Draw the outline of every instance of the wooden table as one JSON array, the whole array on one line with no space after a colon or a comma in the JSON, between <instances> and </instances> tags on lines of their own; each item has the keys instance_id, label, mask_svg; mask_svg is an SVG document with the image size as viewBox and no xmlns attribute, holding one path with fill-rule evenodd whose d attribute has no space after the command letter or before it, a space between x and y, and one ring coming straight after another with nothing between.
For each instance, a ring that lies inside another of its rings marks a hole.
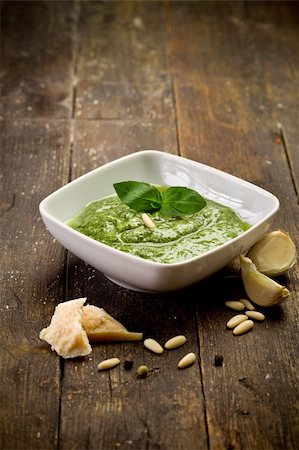
<instances>
[{"instance_id":1,"label":"wooden table","mask_svg":"<svg viewBox=\"0 0 299 450\"><path fill-rule=\"evenodd\" d=\"M185 290L159 295L142 294L124 289L107 280L104 275L64 250L45 229L38 212L38 204L47 195L76 177L121 156L144 149L160 149L208 164L257 184L278 196L282 205L272 229L283 228L298 240L299 138L299 7L295 2L187 2L10 1L2 4L2 22L1 181L1 449L165 449L169 450L218 449L298 449L298 411L296 407L298 349L296 331L298 323L298 265L280 279L293 293L285 305L267 310L265 323L256 324L252 332L236 338L225 326L232 313L222 302L244 296L241 282L223 270L207 280ZM37 335L49 322L55 306L64 300L87 296L90 303L103 307L131 330L141 331L163 343L170 337L183 332L189 340L181 349L158 356L147 351L140 342L95 345L91 356L78 360L61 360ZM105 373L97 372L97 363L110 355L134 359L134 368L127 372L122 365ZM176 369L178 359L190 349L198 355L198 363L182 372ZM147 379L137 380L135 370L142 362L155 369ZM223 355L223 366L215 364L215 355Z\"/></svg>"}]
</instances>

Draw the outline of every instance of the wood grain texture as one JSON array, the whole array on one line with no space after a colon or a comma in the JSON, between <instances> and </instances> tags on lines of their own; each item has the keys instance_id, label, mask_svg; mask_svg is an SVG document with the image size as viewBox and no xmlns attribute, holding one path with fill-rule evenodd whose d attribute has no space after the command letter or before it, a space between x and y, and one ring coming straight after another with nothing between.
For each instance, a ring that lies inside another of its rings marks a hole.
<instances>
[{"instance_id":1,"label":"wood grain texture","mask_svg":"<svg viewBox=\"0 0 299 450\"><path fill-rule=\"evenodd\" d=\"M265 310L266 319L247 334L236 338L225 326L234 312L223 306L225 300L245 297L242 283L225 269L204 281L178 292L152 295L130 291L111 282L101 273L63 249L44 228L38 213L39 201L60 186L94 168L132 152L156 148L203 162L253 182L273 192L281 201L281 209L272 227L287 229L298 243L298 60L298 9L294 2L209 2L79 1L2 2L1 46L2 50L1 132L0 223L1 227L0 304L1 340L0 447L4 449L130 449L193 450L197 449L296 450L299 435L298 410L296 399L298 384L296 329L298 322L298 265L278 280L289 287L293 297L280 307ZM181 348L156 355L144 348L142 342L95 344L89 357L63 361L37 338L39 331L48 324L58 302L87 295L88 303L103 307L129 329L157 339L161 344L174 335L185 334L188 342ZM97 372L97 363L113 355L121 358L121 365L108 372ZM197 363L185 370L177 370L178 359L189 351L197 353ZM135 374L139 364L147 364L152 370L146 379L137 379ZM133 369L125 370L123 364L126 359L134 360ZM222 366L215 362L216 355L223 357Z\"/></svg>"},{"instance_id":2,"label":"wood grain texture","mask_svg":"<svg viewBox=\"0 0 299 450\"><path fill-rule=\"evenodd\" d=\"M186 345L178 350L156 355L145 349L142 342L128 343L95 344L91 356L84 363L69 361L65 364L62 398L62 418L60 434L62 448L139 448L172 448L185 449L187 442L191 449L200 444L200 448L207 448L207 438L204 419L204 411L198 364L185 371L178 371L177 361L188 351L197 351L196 324L194 320L194 301L187 304L181 293L173 293L160 296L135 293L120 287L112 283L94 269L71 256L69 263L68 298L86 295L90 303L104 308L130 330L142 331L145 337L153 337L163 344L168 338L180 333L186 333L188 341ZM97 372L97 365L101 360L115 356L120 357L121 365L109 372ZM138 380L135 376L138 366L145 363L152 371L147 379ZM83 402L86 406L85 419L74 413ZM124 370L123 364L126 359L134 360L134 365L131 371Z\"/></svg>"},{"instance_id":3,"label":"wood grain texture","mask_svg":"<svg viewBox=\"0 0 299 450\"><path fill-rule=\"evenodd\" d=\"M38 338L39 331L46 326L56 303L63 298L64 250L53 239L45 229L38 214L38 204L47 194L66 182L68 173L68 160L65 154L65 148L69 148L68 133L69 123L51 122L51 126L44 121L18 120L1 122L1 143L2 147L1 160L1 274L0 293L1 373L0 421L1 449L55 448L57 444L57 427L59 419L60 369L59 361Z\"/></svg>"},{"instance_id":4,"label":"wood grain texture","mask_svg":"<svg viewBox=\"0 0 299 450\"><path fill-rule=\"evenodd\" d=\"M298 199L291 179L289 158L296 157L294 151L287 156L279 121L283 122L287 110L291 118L298 116L293 108L296 104L296 78L290 68L298 51L293 45L297 31L288 17L292 10L279 3L278 8L274 5L217 3L180 4L168 9L170 46L174 54L173 68L179 129L179 147L182 155L196 159L246 179L271 191L281 199L281 211L273 226L286 228L298 241ZM282 282L286 283L292 292L292 298L282 306L272 311L265 311L267 319L263 324L256 324L252 332L237 339L224 325L235 314L223 306L224 300L237 299L246 295L237 279L224 277L218 281L223 286L221 293L214 281L203 283L203 301L199 301L197 308L204 390L206 401L210 448L241 448L260 449L295 448L298 429L296 397L293 387L298 381L295 368L298 355L294 335L298 321L298 276L295 268ZM287 47L286 59L276 66L282 43ZM224 359L223 367L215 367L214 356L220 353ZM283 33L288 28L287 36Z\"/></svg>"},{"instance_id":5,"label":"wood grain texture","mask_svg":"<svg viewBox=\"0 0 299 450\"><path fill-rule=\"evenodd\" d=\"M77 82L76 117L81 118L114 119L144 119L157 121L173 115L173 110L164 27L161 26L163 9L158 3L134 2L83 2L80 7L78 33Z\"/></svg>"},{"instance_id":6,"label":"wood grain texture","mask_svg":"<svg viewBox=\"0 0 299 450\"><path fill-rule=\"evenodd\" d=\"M76 122L75 127L75 140L74 147L72 173L74 178L90 170L115 159L140 150L153 149L163 150L175 154L177 150L176 131L175 133L174 123L159 123L127 120L121 121L89 121L81 120Z\"/></svg>"},{"instance_id":7,"label":"wood grain texture","mask_svg":"<svg viewBox=\"0 0 299 450\"><path fill-rule=\"evenodd\" d=\"M66 118L70 117L72 109L72 72L74 20L74 10L72 2L66 1L57 2L37 1L9 1L2 3L1 26L1 75L2 81L0 115L15 117L53 117Z\"/></svg>"},{"instance_id":8,"label":"wood grain texture","mask_svg":"<svg viewBox=\"0 0 299 450\"><path fill-rule=\"evenodd\" d=\"M277 134L281 141L285 150L287 161L289 165L290 169L290 177L294 186L298 199L299 197L299 157L298 159L299 151L299 146L297 137L298 133L297 126L298 121L285 117L283 123L284 124L279 123L278 130Z\"/></svg>"},{"instance_id":9,"label":"wood grain texture","mask_svg":"<svg viewBox=\"0 0 299 450\"><path fill-rule=\"evenodd\" d=\"M98 82L129 82L138 84L166 82L169 80L168 61L166 52L165 29L163 23L163 9L158 2L142 2L138 1L114 2L99 2L87 1L80 4L78 35L78 71L79 83L82 73L87 77L91 86L93 81Z\"/></svg>"},{"instance_id":10,"label":"wood grain texture","mask_svg":"<svg viewBox=\"0 0 299 450\"><path fill-rule=\"evenodd\" d=\"M156 448L167 447L184 449L186 440L193 448L199 441L202 448L207 448L207 439L203 399L198 365L185 372L179 372L176 366L181 355L185 354L187 348L157 356L148 352L141 342L94 346L92 355L82 368L72 362L65 365L62 398L62 415L60 435L60 447L80 448L84 446L103 448ZM85 24L80 23L79 30L83 37L78 56L78 82L72 176L75 177L97 166L129 153L143 149L158 148L176 154L177 146L172 90L165 80L165 70L160 62L161 54L165 62L167 55L161 46L157 47L158 57L151 50L154 32L149 40L147 35L143 44L144 56L139 52L136 42L131 40L135 32L123 34L123 25L116 19L101 36L104 55L102 59L97 58L101 65L112 57L123 70L109 75L113 82L106 82L106 71L111 70L112 64L106 66L96 84L86 65L80 66L80 60L90 53L97 42L96 33L92 33L92 39L86 40ZM197 351L196 325L194 321L194 304L184 307L182 298L175 293L163 298L134 293L119 287L74 257L70 257L69 264L67 295L69 299L86 294L90 303L103 307L131 330L138 330L163 342L175 334L185 332L188 336L188 348ZM121 10L120 18L125 17L126 24L133 23L140 5L136 3L114 4L113 9ZM98 373L96 369L100 360L117 355L123 364L111 372ZM83 400L88 406L88 416L78 432L79 423L72 418ZM114 26L117 31L115 36L122 38L122 48L106 51L105 46L109 40ZM94 6L84 16L89 30L94 28L99 19L104 20L105 15L93 14ZM137 380L135 374L139 364L146 364L154 370L146 380ZM159 14L157 19L152 25L158 36L163 34L164 25ZM134 360L134 368L129 372L124 370L123 363L126 358ZM81 100L80 91L85 83L92 89ZM144 21L152 20L153 8L143 6L149 12ZM134 55L129 62L134 65L128 69L127 55L123 48ZM148 65L143 61L148 53L152 53L152 64ZM195 387L191 390L185 389L186 380L190 380ZM186 415L186 406L191 413ZM96 5L97 10L104 5ZM88 121L81 118L93 118Z\"/></svg>"}]
</instances>

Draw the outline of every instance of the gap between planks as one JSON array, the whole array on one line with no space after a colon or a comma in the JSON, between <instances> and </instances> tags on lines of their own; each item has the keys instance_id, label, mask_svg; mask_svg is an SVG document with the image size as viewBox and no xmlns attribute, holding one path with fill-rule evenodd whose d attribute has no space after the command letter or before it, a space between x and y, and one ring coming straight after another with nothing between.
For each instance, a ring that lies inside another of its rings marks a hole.
<instances>
[{"instance_id":1,"label":"gap between planks","mask_svg":"<svg viewBox=\"0 0 299 450\"><path fill-rule=\"evenodd\" d=\"M297 182L291 159L291 153L289 149L289 146L286 134L286 132L282 124L278 122L277 125L278 131L286 157L286 161L289 169L293 187L296 195L298 204L299 204L299 194L297 186Z\"/></svg>"},{"instance_id":2,"label":"gap between planks","mask_svg":"<svg viewBox=\"0 0 299 450\"><path fill-rule=\"evenodd\" d=\"M165 42L167 58L167 62L170 78L171 86L171 90L174 108L174 119L176 136L177 146L177 151L179 156L183 156L181 154L180 140L178 121L178 113L176 92L175 85L175 63L174 59L175 59L174 53L172 50L172 43L171 45L173 34L173 30L170 18L169 10L170 6L168 2L164 5L163 11L163 15L165 31Z\"/></svg>"},{"instance_id":3,"label":"gap between planks","mask_svg":"<svg viewBox=\"0 0 299 450\"><path fill-rule=\"evenodd\" d=\"M200 377L200 382L202 395L203 399L204 421L206 432L207 445L207 449L210 450L210 436L208 420L207 407L206 397L205 393L204 384L204 379L203 381L204 373L202 360L201 353L201 345L199 333L200 328L199 324L199 320L197 312L195 312L195 318L194 320L197 332L197 338L198 358L198 362Z\"/></svg>"},{"instance_id":4,"label":"gap between planks","mask_svg":"<svg viewBox=\"0 0 299 450\"><path fill-rule=\"evenodd\" d=\"M76 0L73 7L72 45L73 43L72 66L72 104L70 126L69 162L68 179L69 183L72 179L72 168L74 144L76 113L77 83L78 46L78 25L80 14L80 2ZM57 423L57 435L56 448L60 449L61 420L62 406L62 397L63 383L65 371L65 360L60 356L60 373L59 396L59 401ZM63 288L63 298L66 302L66 295L68 287L68 273L69 255L69 251L65 249L64 256L64 265Z\"/></svg>"}]
</instances>

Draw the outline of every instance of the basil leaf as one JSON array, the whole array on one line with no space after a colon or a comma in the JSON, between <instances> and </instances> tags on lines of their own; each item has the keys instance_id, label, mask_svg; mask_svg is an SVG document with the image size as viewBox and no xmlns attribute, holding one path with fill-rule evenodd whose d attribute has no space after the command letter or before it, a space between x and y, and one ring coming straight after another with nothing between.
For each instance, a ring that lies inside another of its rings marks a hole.
<instances>
[{"instance_id":1,"label":"basil leaf","mask_svg":"<svg viewBox=\"0 0 299 450\"><path fill-rule=\"evenodd\" d=\"M121 201L132 209L141 212L152 212L160 209L161 205L161 195L158 189L148 183L141 182L135 181L126 181L113 184L116 192Z\"/></svg>"},{"instance_id":2,"label":"basil leaf","mask_svg":"<svg viewBox=\"0 0 299 450\"><path fill-rule=\"evenodd\" d=\"M206 203L205 199L199 194L195 191L191 189L184 187L170 187L162 192L162 204L160 209L160 213L166 216L176 216L195 213L205 207Z\"/></svg>"}]
</instances>

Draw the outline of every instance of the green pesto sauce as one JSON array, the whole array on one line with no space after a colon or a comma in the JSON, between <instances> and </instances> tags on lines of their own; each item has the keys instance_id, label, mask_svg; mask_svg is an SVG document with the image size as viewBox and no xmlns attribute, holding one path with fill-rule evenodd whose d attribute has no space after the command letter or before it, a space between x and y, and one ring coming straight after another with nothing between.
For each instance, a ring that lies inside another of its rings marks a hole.
<instances>
[{"instance_id":1,"label":"green pesto sauce","mask_svg":"<svg viewBox=\"0 0 299 450\"><path fill-rule=\"evenodd\" d=\"M151 229L145 226L141 217L141 213L134 211L120 201L117 195L113 195L89 203L77 216L69 220L67 224L74 229L102 243L133 255L161 263L171 263L183 261L199 255L220 245L236 237L249 228L250 226L242 220L232 209L207 199L207 205L200 211L194 214L174 218L162 216L157 212L148 214L156 224L156 228Z\"/></svg>"}]
</instances>

